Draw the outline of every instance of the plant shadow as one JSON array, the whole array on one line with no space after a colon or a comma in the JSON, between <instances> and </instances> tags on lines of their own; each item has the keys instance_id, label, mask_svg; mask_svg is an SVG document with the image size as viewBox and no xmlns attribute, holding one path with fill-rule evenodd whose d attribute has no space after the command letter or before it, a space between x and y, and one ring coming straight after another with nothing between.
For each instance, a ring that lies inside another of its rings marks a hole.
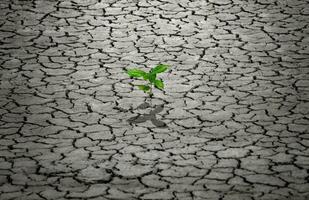
<instances>
[{"instance_id":1,"label":"plant shadow","mask_svg":"<svg viewBox=\"0 0 309 200\"><path fill-rule=\"evenodd\" d=\"M160 104L162 105L157 105L148 113L150 114L138 114L138 115L127 120L130 124L137 124L142 123L148 121L148 120L152 122L152 124L156 126L156 127L163 128L167 128L167 125L163 122L159 120L156 118L156 114L160 113L164 108L164 104ZM137 109L141 109L143 110L151 107L151 105L149 103L145 102L143 103L137 107Z\"/></svg>"}]
</instances>

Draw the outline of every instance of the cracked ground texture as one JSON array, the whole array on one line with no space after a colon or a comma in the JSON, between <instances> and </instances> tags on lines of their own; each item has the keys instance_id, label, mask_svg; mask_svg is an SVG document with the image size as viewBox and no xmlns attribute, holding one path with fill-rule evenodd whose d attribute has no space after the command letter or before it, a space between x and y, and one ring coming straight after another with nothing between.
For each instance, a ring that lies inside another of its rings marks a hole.
<instances>
[{"instance_id":1,"label":"cracked ground texture","mask_svg":"<svg viewBox=\"0 0 309 200\"><path fill-rule=\"evenodd\" d=\"M309 0L303 0L128 0L1 0L0 5L0 77L0 200L62 200L66 199L117 200L220 200L309 200ZM159 63L171 65L169 72L160 75L167 85L164 92L156 91L151 104L159 106L157 110L139 109L139 105L146 101L146 95L134 87L140 81L133 81L124 73L124 69L138 67L147 70ZM149 112L155 113L155 119L165 123L167 127L158 127L148 119L136 124L127 119Z\"/></svg>"}]
</instances>

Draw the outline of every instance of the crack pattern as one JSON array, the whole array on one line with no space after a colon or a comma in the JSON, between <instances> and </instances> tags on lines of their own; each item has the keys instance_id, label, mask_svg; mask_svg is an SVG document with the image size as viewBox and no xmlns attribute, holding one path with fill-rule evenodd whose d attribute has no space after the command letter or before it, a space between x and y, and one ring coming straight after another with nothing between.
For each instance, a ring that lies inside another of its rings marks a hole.
<instances>
[{"instance_id":1,"label":"crack pattern","mask_svg":"<svg viewBox=\"0 0 309 200\"><path fill-rule=\"evenodd\" d=\"M168 200L292 200L309 200L309 49L308 31L309 13L307 0L281 1L277 0L208 0L204 1L190 0L31 0L5 0L0 3L0 200L59 200L70 199L113 200L145 200L149 199ZM147 69L159 63L166 63L173 68L162 76L166 83L165 92L156 93L152 102L155 107L151 112L146 104L146 95L133 88L139 81L129 79L123 70L132 66Z\"/></svg>"}]
</instances>

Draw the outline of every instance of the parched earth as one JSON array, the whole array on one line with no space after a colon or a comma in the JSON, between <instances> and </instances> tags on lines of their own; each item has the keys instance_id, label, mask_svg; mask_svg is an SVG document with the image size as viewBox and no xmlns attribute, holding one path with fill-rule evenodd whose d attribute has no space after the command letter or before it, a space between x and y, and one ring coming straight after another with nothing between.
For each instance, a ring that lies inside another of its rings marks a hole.
<instances>
[{"instance_id":1,"label":"parched earth","mask_svg":"<svg viewBox=\"0 0 309 200\"><path fill-rule=\"evenodd\" d=\"M309 0L79 0L1 0L0 8L0 200L78 200L83 199L102 200L309 200ZM165 91L156 91L150 108L146 103L146 95L134 87L142 81L132 81L123 70L136 67L147 70L160 63L171 65L169 71L159 76L165 81Z\"/></svg>"}]
</instances>

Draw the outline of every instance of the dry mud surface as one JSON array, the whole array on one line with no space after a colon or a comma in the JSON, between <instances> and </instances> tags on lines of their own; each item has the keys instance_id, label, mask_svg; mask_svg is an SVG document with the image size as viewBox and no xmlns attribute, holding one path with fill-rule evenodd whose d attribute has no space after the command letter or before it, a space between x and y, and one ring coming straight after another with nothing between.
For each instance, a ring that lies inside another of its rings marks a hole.
<instances>
[{"instance_id":1,"label":"dry mud surface","mask_svg":"<svg viewBox=\"0 0 309 200\"><path fill-rule=\"evenodd\" d=\"M44 0L1 0L0 8L0 200L78 200L83 199L102 200L309 200L309 0L304 0L136 0ZM147 70L159 63L169 64L172 68L161 76L166 84L165 92L155 91L152 108L145 106L145 94L133 87L141 81L132 81L124 72L125 68L138 67Z\"/></svg>"}]
</instances>

